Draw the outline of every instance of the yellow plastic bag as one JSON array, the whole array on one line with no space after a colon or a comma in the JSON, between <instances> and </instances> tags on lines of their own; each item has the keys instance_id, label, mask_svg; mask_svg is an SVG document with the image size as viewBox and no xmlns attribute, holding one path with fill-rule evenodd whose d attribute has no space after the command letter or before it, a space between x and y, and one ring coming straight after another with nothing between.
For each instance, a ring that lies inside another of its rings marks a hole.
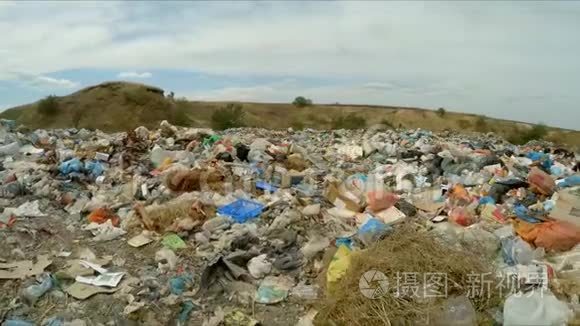
<instances>
[{"instance_id":1,"label":"yellow plastic bag","mask_svg":"<svg viewBox=\"0 0 580 326\"><path fill-rule=\"evenodd\" d=\"M350 265L351 261L351 250L348 246L344 245L340 245L338 248L329 265L327 273L327 287L330 289L332 285L342 278L346 273Z\"/></svg>"}]
</instances>

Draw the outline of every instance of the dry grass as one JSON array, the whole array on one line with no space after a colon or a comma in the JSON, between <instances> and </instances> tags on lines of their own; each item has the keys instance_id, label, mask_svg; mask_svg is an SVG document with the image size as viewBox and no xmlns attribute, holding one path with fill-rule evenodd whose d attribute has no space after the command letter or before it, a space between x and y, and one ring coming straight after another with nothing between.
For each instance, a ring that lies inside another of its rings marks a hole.
<instances>
[{"instance_id":1,"label":"dry grass","mask_svg":"<svg viewBox=\"0 0 580 326\"><path fill-rule=\"evenodd\" d=\"M175 120L197 127L207 127L211 125L211 116L214 111L228 103L223 102L171 101L165 98L161 90L144 85L129 83L106 83L88 88L64 97L58 98L59 112L53 119L42 119L36 111L36 103L8 110L0 114L1 118L14 119L33 128L61 128L74 126L101 129L105 131L122 131L142 125L155 128L161 120ZM331 129L332 121L338 116L355 113L366 121L368 126L387 121L394 127L402 126L406 128L421 128L435 131L450 130L475 131L493 131L506 138L511 136L518 126L522 130L531 126L528 124L490 118L485 119L487 129L479 128L477 115L457 113L448 111L442 116L435 111L420 109L384 106L346 105L315 105L299 108L291 104L273 103L244 103L245 125L275 129L283 129L293 126L320 129ZM578 148L580 148L580 132L549 128L549 139ZM75 119L75 114L80 109L83 113L81 119ZM178 105L179 111L173 110Z\"/></svg>"},{"instance_id":2,"label":"dry grass","mask_svg":"<svg viewBox=\"0 0 580 326\"><path fill-rule=\"evenodd\" d=\"M422 298L411 295L396 295L396 280L403 272L416 273L418 282L423 283L423 275L430 273L445 273L447 276L448 296L467 294L470 288L470 274L481 274L488 273L485 280L492 280L493 268L490 259L472 253L478 252L477 248L470 248L469 252L449 247L437 240L429 233L417 230L409 224L396 229L394 234L365 251L358 252L353 255L350 268L342 280L338 283L324 300L317 318L317 325L390 325L415 324L436 312L441 306L442 299ZM389 292L377 299L368 299L359 292L359 282L362 275L369 270L376 270L385 274L389 281ZM489 291L490 295L470 299L476 310L480 311L497 305L500 300L496 291ZM424 289L422 283L418 290Z\"/></svg>"}]
</instances>

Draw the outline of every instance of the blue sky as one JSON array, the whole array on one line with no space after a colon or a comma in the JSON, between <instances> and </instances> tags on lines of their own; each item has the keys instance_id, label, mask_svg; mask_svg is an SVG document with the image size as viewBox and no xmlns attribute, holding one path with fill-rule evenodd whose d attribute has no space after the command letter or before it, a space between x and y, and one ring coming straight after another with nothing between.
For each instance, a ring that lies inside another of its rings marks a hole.
<instances>
[{"instance_id":1,"label":"blue sky","mask_svg":"<svg viewBox=\"0 0 580 326\"><path fill-rule=\"evenodd\" d=\"M125 80L147 83L195 100L229 100L289 102L296 96L304 95L319 103L335 103L378 104L438 108L530 122L541 122L567 128L580 129L580 60L580 2L536 2L504 1L482 2L379 2L306 2L302 1L214 2L111 2L62 1L22 2L0 1L0 30L4 31L0 41L0 109L31 102L49 94L64 95L84 87L104 81Z\"/></svg>"}]
</instances>

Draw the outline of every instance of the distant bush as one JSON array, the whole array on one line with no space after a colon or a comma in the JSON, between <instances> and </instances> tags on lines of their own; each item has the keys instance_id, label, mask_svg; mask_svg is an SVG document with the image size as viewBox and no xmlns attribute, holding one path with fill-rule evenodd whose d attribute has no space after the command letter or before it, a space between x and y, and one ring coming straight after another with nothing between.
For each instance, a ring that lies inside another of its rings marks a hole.
<instances>
[{"instance_id":1,"label":"distant bush","mask_svg":"<svg viewBox=\"0 0 580 326\"><path fill-rule=\"evenodd\" d=\"M329 121L327 121L322 117L312 112L308 114L306 118L311 124L318 125L326 124Z\"/></svg>"},{"instance_id":2,"label":"distant bush","mask_svg":"<svg viewBox=\"0 0 580 326\"><path fill-rule=\"evenodd\" d=\"M522 145L527 143L533 140L542 140L548 134L548 130L546 125L542 123L538 123L540 124L534 125L531 129L522 132L521 130L517 129L508 137L508 141L514 144L518 145Z\"/></svg>"},{"instance_id":3,"label":"distant bush","mask_svg":"<svg viewBox=\"0 0 580 326\"><path fill-rule=\"evenodd\" d=\"M390 121L385 118L383 118L380 122L380 124L385 125L388 127L393 128L394 128L394 126Z\"/></svg>"},{"instance_id":4,"label":"distant bush","mask_svg":"<svg viewBox=\"0 0 580 326\"><path fill-rule=\"evenodd\" d=\"M73 112L72 113L72 117L73 126L78 129L80 127L80 123L85 113L84 110L83 110L79 108L74 108Z\"/></svg>"},{"instance_id":5,"label":"distant bush","mask_svg":"<svg viewBox=\"0 0 580 326\"><path fill-rule=\"evenodd\" d=\"M244 121L245 113L241 104L230 104L218 109L212 114L211 119L211 123L213 129L220 130L231 128L244 127Z\"/></svg>"},{"instance_id":6,"label":"distant bush","mask_svg":"<svg viewBox=\"0 0 580 326\"><path fill-rule=\"evenodd\" d=\"M152 94L149 94L149 93L146 89L142 88L137 88L135 89L131 89L124 92L123 93L125 101L131 104L142 106L146 105L150 102L152 98Z\"/></svg>"},{"instance_id":7,"label":"distant bush","mask_svg":"<svg viewBox=\"0 0 580 326\"><path fill-rule=\"evenodd\" d=\"M298 119L296 119L291 122L291 127L296 130L301 130L305 128L305 126L304 122Z\"/></svg>"},{"instance_id":8,"label":"distant bush","mask_svg":"<svg viewBox=\"0 0 580 326\"><path fill-rule=\"evenodd\" d=\"M461 119L457 121L460 128L464 130L467 129L471 128L471 121L466 119Z\"/></svg>"},{"instance_id":9,"label":"distant bush","mask_svg":"<svg viewBox=\"0 0 580 326\"><path fill-rule=\"evenodd\" d=\"M175 125L180 126L190 126L191 121L187 113L188 107L188 100L182 98L174 100L175 102L171 109L170 116L170 122Z\"/></svg>"},{"instance_id":10,"label":"distant bush","mask_svg":"<svg viewBox=\"0 0 580 326\"><path fill-rule=\"evenodd\" d=\"M489 128L487 122L486 117L482 115L480 117L479 115L475 123L475 127L476 131L481 132L487 132Z\"/></svg>"},{"instance_id":11,"label":"distant bush","mask_svg":"<svg viewBox=\"0 0 580 326\"><path fill-rule=\"evenodd\" d=\"M312 105L312 100L310 99L308 99L302 96L297 96L292 103L294 105L297 107L304 107Z\"/></svg>"},{"instance_id":12,"label":"distant bush","mask_svg":"<svg viewBox=\"0 0 580 326\"><path fill-rule=\"evenodd\" d=\"M50 95L43 99L38 103L38 112L43 115L45 116L49 116L53 115L57 113L59 108L58 99L55 95Z\"/></svg>"},{"instance_id":13,"label":"distant bush","mask_svg":"<svg viewBox=\"0 0 580 326\"><path fill-rule=\"evenodd\" d=\"M437 110L437 114L441 117L442 117L446 114L446 110L444 108L440 108Z\"/></svg>"},{"instance_id":14,"label":"distant bush","mask_svg":"<svg viewBox=\"0 0 580 326\"><path fill-rule=\"evenodd\" d=\"M354 113L351 113L347 115L340 115L331 120L332 129L358 129L366 127L366 121L364 118L359 116Z\"/></svg>"}]
</instances>

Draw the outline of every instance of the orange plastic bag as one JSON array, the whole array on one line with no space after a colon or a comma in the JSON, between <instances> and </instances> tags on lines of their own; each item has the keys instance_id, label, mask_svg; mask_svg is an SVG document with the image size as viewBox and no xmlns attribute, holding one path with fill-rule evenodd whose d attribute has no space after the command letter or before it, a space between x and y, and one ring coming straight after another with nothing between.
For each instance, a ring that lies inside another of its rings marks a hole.
<instances>
[{"instance_id":1,"label":"orange plastic bag","mask_svg":"<svg viewBox=\"0 0 580 326\"><path fill-rule=\"evenodd\" d=\"M449 199L450 197L452 203L455 204L466 205L470 203L471 203L472 199L467 190L462 184L457 184L453 186L453 187L449 192Z\"/></svg>"},{"instance_id":2,"label":"orange plastic bag","mask_svg":"<svg viewBox=\"0 0 580 326\"><path fill-rule=\"evenodd\" d=\"M517 220L515 226L516 233L521 236L524 240L533 244L537 247L542 247L547 250L562 251L568 251L580 242L580 228L573 224L565 221L550 221L538 224L533 224Z\"/></svg>"},{"instance_id":3,"label":"orange plastic bag","mask_svg":"<svg viewBox=\"0 0 580 326\"><path fill-rule=\"evenodd\" d=\"M95 223L102 224L106 222L107 220L111 220L111 222L114 226L118 226L120 222L119 218L113 211L108 208L102 207L104 208L99 208L94 210L88 217L89 222L93 222Z\"/></svg>"},{"instance_id":4,"label":"orange plastic bag","mask_svg":"<svg viewBox=\"0 0 580 326\"><path fill-rule=\"evenodd\" d=\"M367 199L368 207L371 211L375 213L389 208L393 206L399 199L397 195L389 192L378 190L380 191L371 191L367 193Z\"/></svg>"}]
</instances>

